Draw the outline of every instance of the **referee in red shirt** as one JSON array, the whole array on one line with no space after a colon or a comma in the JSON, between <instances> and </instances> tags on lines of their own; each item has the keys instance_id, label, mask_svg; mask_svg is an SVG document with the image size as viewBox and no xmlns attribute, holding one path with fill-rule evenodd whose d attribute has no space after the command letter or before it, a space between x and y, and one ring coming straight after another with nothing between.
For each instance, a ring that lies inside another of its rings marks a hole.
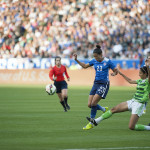
<instances>
[{"instance_id":1,"label":"referee in red shirt","mask_svg":"<svg viewBox=\"0 0 150 150\"><path fill-rule=\"evenodd\" d=\"M69 111L70 107L67 102L68 96L68 87L67 83L64 78L64 75L66 75L68 81L70 81L70 78L67 72L67 70L65 66L61 64L61 57L57 56L55 58L55 66L53 67L52 68L49 73L49 76L52 81L54 81L54 85L56 86L56 92L60 100L60 104L61 103L63 107L65 112L67 112L67 108Z\"/></svg>"}]
</instances>

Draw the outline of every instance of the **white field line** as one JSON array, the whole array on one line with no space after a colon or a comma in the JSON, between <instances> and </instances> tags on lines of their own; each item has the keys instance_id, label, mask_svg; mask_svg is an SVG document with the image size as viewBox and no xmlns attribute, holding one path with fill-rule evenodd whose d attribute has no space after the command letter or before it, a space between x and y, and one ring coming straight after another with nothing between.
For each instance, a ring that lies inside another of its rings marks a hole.
<instances>
[{"instance_id":1,"label":"white field line","mask_svg":"<svg viewBox=\"0 0 150 150\"><path fill-rule=\"evenodd\" d=\"M122 150L129 149L127 150L132 149L150 149L150 147L114 147L112 148L96 148L82 149L63 149L66 150Z\"/></svg>"}]
</instances>

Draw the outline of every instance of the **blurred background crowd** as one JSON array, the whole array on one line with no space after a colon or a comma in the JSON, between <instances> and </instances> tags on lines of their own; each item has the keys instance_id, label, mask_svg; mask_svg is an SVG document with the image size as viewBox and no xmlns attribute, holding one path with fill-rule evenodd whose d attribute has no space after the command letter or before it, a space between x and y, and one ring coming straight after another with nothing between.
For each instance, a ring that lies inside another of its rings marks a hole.
<instances>
[{"instance_id":1,"label":"blurred background crowd","mask_svg":"<svg viewBox=\"0 0 150 150\"><path fill-rule=\"evenodd\" d=\"M150 51L150 0L75 0L0 0L0 58L52 58L58 55L64 58L72 58L73 53L77 53L81 59L88 58L92 58L92 52L96 44L101 45L105 56L114 59L143 59Z\"/></svg>"}]
</instances>

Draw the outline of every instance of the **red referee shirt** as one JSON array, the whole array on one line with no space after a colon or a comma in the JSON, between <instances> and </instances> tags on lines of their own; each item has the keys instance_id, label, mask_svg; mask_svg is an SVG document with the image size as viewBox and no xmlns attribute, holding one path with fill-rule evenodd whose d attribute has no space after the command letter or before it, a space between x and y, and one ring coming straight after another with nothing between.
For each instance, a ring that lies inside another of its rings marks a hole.
<instances>
[{"instance_id":1,"label":"red referee shirt","mask_svg":"<svg viewBox=\"0 0 150 150\"><path fill-rule=\"evenodd\" d=\"M60 68L59 68L56 66L52 67L52 68L49 73L49 76L52 81L53 81L53 76L58 78L55 80L57 81L63 81L64 79L64 73L66 76L68 80L69 76L70 75L68 75L66 67L63 65L62 64Z\"/></svg>"}]
</instances>

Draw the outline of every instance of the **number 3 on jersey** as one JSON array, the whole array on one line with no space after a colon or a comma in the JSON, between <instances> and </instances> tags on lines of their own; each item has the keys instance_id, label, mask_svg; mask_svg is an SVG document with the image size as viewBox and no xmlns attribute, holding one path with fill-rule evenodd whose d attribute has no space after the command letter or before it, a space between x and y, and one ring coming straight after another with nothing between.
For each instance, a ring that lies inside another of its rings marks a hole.
<instances>
[{"instance_id":1,"label":"number 3 on jersey","mask_svg":"<svg viewBox=\"0 0 150 150\"><path fill-rule=\"evenodd\" d=\"M97 71L102 71L102 66L97 66Z\"/></svg>"}]
</instances>

